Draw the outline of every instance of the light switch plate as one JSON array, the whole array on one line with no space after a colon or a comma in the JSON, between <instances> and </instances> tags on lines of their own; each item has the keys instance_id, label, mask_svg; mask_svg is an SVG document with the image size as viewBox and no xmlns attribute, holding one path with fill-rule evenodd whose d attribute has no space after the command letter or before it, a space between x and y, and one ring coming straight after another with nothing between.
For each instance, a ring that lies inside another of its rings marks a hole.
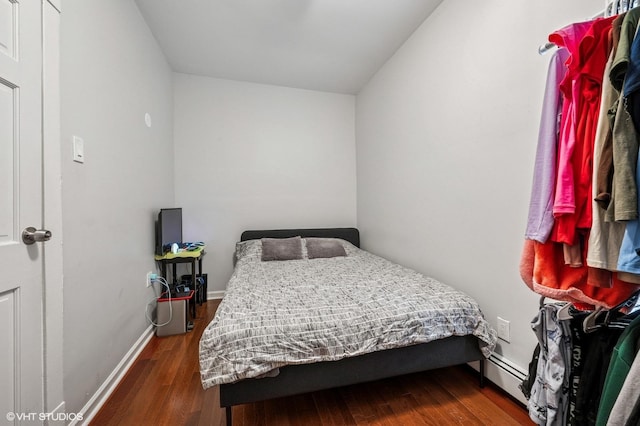
<instances>
[{"instance_id":1,"label":"light switch plate","mask_svg":"<svg viewBox=\"0 0 640 426\"><path fill-rule=\"evenodd\" d=\"M73 136L73 161L80 163L84 163L84 140L81 138L77 136Z\"/></svg>"},{"instance_id":2,"label":"light switch plate","mask_svg":"<svg viewBox=\"0 0 640 426\"><path fill-rule=\"evenodd\" d=\"M506 342L510 342L510 322L500 317L497 317L497 337Z\"/></svg>"}]
</instances>

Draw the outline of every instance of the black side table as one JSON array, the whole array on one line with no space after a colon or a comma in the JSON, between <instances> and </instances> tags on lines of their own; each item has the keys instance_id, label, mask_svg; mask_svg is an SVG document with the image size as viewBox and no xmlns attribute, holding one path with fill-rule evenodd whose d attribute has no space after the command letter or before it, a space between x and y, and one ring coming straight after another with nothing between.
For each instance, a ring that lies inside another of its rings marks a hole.
<instances>
[{"instance_id":1,"label":"black side table","mask_svg":"<svg viewBox=\"0 0 640 426\"><path fill-rule=\"evenodd\" d=\"M203 247L198 250L190 252L190 251L180 252L176 254L168 253L162 256L156 255L155 260L160 263L162 276L168 281L167 268L168 265L172 265L172 277L174 283L178 284L177 268L177 264L187 263L191 263L191 282L194 287L195 293L196 295L198 292L198 281L196 280L197 276L202 274L202 259L205 253ZM194 297L190 304L191 312L193 318L196 318L196 303ZM196 269L196 263L197 265L197 272Z\"/></svg>"}]
</instances>

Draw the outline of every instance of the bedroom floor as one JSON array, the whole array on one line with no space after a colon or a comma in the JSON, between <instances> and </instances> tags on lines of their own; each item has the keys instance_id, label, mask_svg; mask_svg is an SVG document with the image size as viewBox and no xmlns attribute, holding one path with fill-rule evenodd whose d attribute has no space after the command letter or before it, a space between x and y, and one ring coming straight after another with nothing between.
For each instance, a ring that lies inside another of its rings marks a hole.
<instances>
[{"instance_id":1,"label":"bedroom floor","mask_svg":"<svg viewBox=\"0 0 640 426\"><path fill-rule=\"evenodd\" d=\"M492 384L480 390L476 372L465 366L430 371L368 383L234 407L233 412L234 426L275 425L433 425L455 424L476 425L532 425L525 409ZM224 425L224 410L218 407L217 386L204 392L200 384L198 364L198 344L200 335L215 313L220 301L210 301L199 307L194 329L189 334L158 338L154 336L115 391L92 421L90 425Z\"/></svg>"}]
</instances>

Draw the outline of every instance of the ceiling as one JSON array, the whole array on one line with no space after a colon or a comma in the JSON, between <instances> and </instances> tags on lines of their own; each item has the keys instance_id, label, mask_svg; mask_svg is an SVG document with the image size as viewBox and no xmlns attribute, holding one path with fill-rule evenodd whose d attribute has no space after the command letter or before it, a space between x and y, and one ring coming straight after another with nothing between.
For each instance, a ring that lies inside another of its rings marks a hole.
<instances>
[{"instance_id":1,"label":"ceiling","mask_svg":"<svg viewBox=\"0 0 640 426\"><path fill-rule=\"evenodd\" d=\"M362 87L443 0L135 0L138 6L174 71L183 73L322 91L356 94Z\"/></svg>"}]
</instances>

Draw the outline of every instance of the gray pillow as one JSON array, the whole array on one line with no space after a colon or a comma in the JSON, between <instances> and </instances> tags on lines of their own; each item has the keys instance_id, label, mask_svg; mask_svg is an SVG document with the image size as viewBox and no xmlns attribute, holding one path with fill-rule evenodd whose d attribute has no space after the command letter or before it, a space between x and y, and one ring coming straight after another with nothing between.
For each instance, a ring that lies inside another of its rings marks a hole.
<instances>
[{"instance_id":1,"label":"gray pillow","mask_svg":"<svg viewBox=\"0 0 640 426\"><path fill-rule=\"evenodd\" d=\"M320 258L329 258L343 256L347 256L345 249L339 240L318 238L306 238L306 246L309 259Z\"/></svg>"},{"instance_id":2,"label":"gray pillow","mask_svg":"<svg viewBox=\"0 0 640 426\"><path fill-rule=\"evenodd\" d=\"M262 261L298 260L303 259L302 248L302 238L298 236L296 237L280 239L276 238L265 238L261 239L262 245Z\"/></svg>"}]
</instances>

